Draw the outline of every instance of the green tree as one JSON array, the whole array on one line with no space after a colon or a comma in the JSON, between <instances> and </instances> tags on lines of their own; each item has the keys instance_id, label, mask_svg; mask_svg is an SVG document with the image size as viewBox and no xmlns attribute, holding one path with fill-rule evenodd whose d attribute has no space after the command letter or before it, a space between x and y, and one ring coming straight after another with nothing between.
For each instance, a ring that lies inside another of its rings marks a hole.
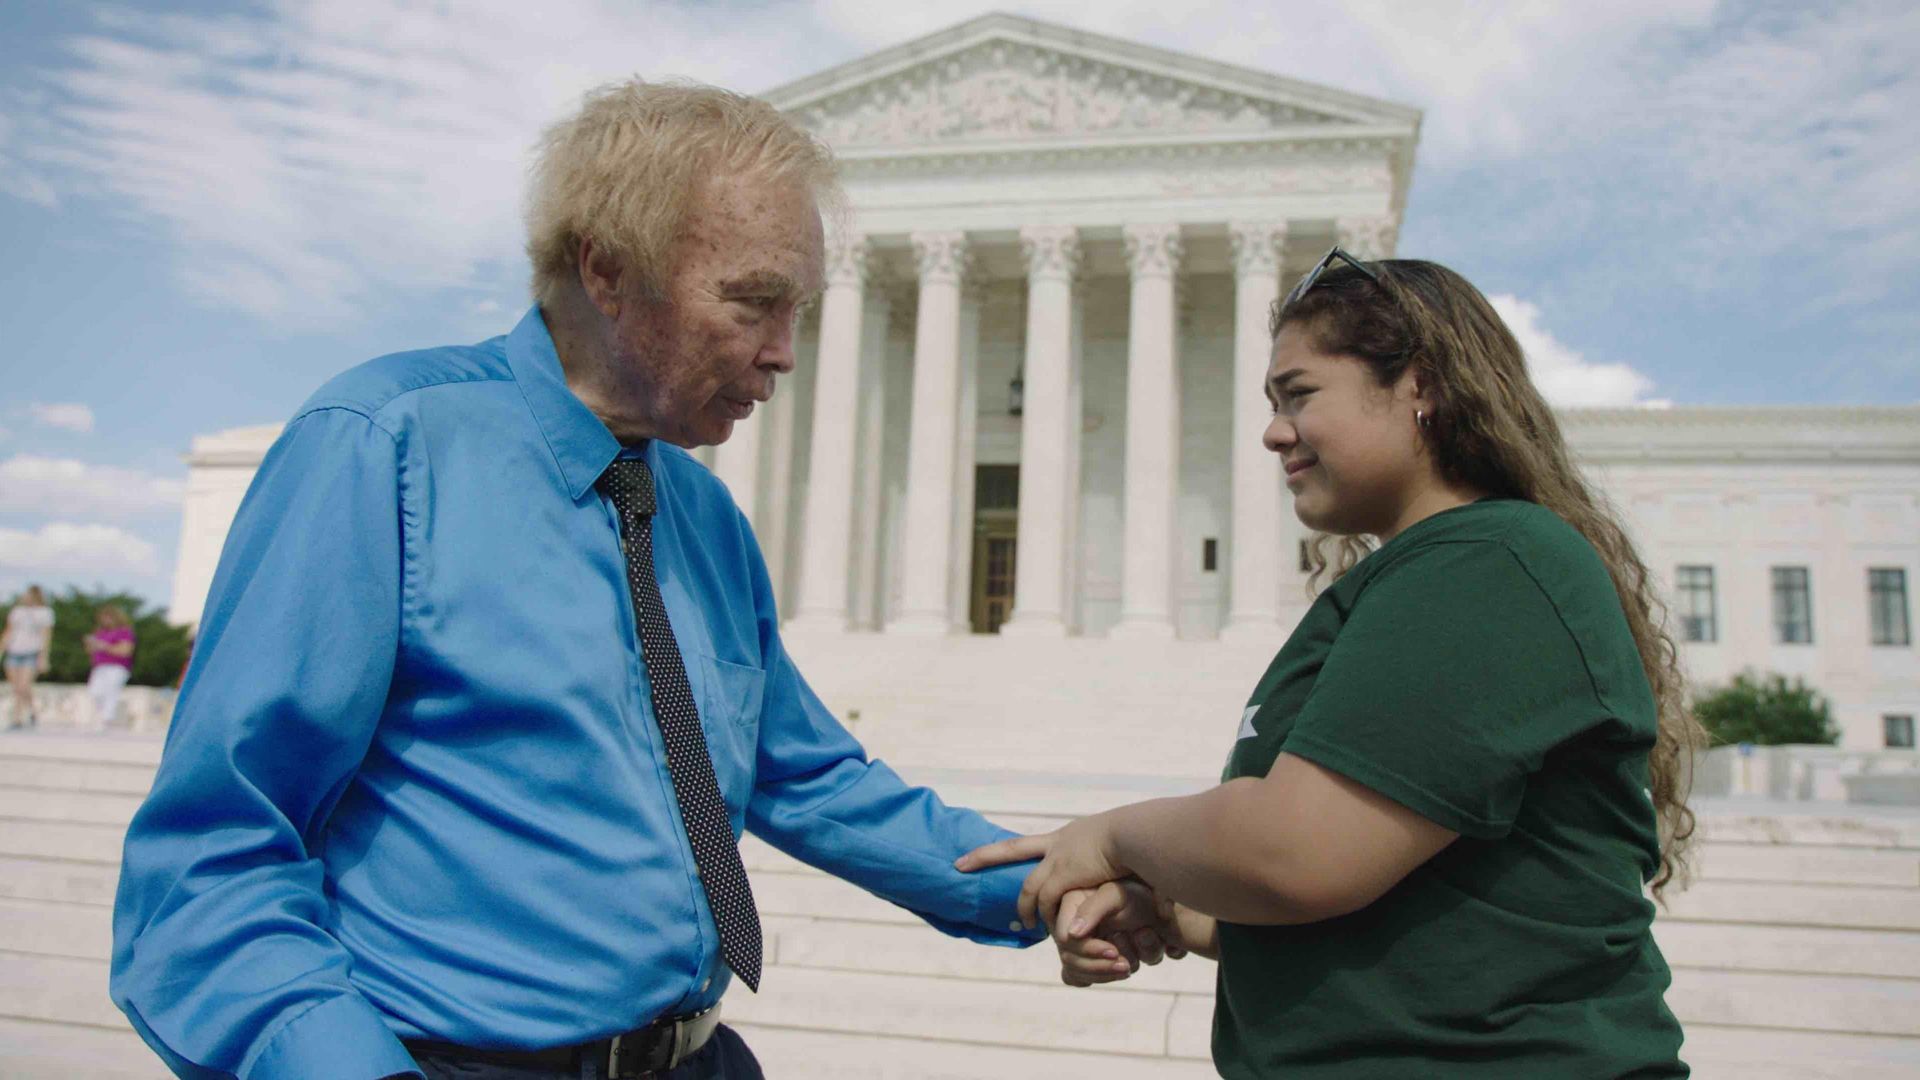
<instances>
[{"instance_id":1,"label":"green tree","mask_svg":"<svg viewBox=\"0 0 1920 1080\"><path fill-rule=\"evenodd\" d=\"M1780 674L1758 675L1750 671L1739 674L1730 685L1708 692L1694 701L1695 714L1717 744L1751 743L1759 745L1808 744L1837 744L1841 732L1832 719L1829 702L1797 676L1790 681Z\"/></svg>"},{"instance_id":2,"label":"green tree","mask_svg":"<svg viewBox=\"0 0 1920 1080\"><path fill-rule=\"evenodd\" d=\"M149 606L143 599L130 593L101 591L87 592L71 586L64 595L49 595L48 602L54 613L55 625L50 646L48 682L84 683L90 674L91 660L83 645L83 638L94 630L99 609L111 603L120 607L132 619L136 640L130 683L135 685L172 686L186 661L191 641L187 627L169 624L160 610ZM0 608L0 623L11 607Z\"/></svg>"}]
</instances>

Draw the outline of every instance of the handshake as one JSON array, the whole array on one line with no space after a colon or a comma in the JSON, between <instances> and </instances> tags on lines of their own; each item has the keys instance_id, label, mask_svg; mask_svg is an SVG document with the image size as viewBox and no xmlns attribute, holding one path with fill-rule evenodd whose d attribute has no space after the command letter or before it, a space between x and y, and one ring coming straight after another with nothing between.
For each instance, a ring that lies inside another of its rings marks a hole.
<instances>
[{"instance_id":1,"label":"handshake","mask_svg":"<svg viewBox=\"0 0 1920 1080\"><path fill-rule=\"evenodd\" d=\"M1113 812L1079 819L1052 833L1013 837L973 850L955 862L963 872L1038 859L1022 887L1017 907L1023 926L1047 925L1061 958L1063 982L1081 987L1127 979L1141 965L1195 953L1217 960L1217 920L1179 904L1151 886L1116 858L1112 841Z\"/></svg>"},{"instance_id":2,"label":"handshake","mask_svg":"<svg viewBox=\"0 0 1920 1080\"><path fill-rule=\"evenodd\" d=\"M1125 980L1143 964L1154 965L1164 958L1181 959L1191 952L1217 959L1216 925L1213 919L1183 907L1158 894L1136 877L1107 882L1094 888L1070 890L1062 896L1053 921L1047 923L1061 959L1063 983L1080 987Z\"/></svg>"}]
</instances>

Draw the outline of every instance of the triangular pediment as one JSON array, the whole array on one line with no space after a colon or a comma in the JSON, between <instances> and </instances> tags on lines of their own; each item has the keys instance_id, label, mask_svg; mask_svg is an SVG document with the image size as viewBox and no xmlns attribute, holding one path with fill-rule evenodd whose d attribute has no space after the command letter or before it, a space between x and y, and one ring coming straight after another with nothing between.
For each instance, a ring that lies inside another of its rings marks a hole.
<instances>
[{"instance_id":1,"label":"triangular pediment","mask_svg":"<svg viewBox=\"0 0 1920 1080\"><path fill-rule=\"evenodd\" d=\"M933 147L941 144L1258 134L1320 128L1416 129L1418 111L1211 61L1012 16L991 15L841 66L770 92L767 98L836 149Z\"/></svg>"}]
</instances>

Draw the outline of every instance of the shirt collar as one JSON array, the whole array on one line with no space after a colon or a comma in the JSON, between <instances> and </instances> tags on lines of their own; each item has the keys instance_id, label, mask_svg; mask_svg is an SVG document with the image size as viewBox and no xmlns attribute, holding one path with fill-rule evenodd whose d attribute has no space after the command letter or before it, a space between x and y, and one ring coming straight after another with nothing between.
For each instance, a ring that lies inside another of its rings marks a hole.
<instances>
[{"instance_id":1,"label":"shirt collar","mask_svg":"<svg viewBox=\"0 0 1920 1080\"><path fill-rule=\"evenodd\" d=\"M507 337L506 354L510 371L544 435L572 499L577 501L591 488L622 448L616 438L567 386L553 341L536 303Z\"/></svg>"}]
</instances>

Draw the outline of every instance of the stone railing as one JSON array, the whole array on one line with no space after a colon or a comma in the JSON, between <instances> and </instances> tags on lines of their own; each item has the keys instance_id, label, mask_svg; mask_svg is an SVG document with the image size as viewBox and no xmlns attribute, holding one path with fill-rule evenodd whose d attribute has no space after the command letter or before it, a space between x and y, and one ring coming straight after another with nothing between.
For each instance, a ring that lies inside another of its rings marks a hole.
<instances>
[{"instance_id":1,"label":"stone railing","mask_svg":"<svg viewBox=\"0 0 1920 1080\"><path fill-rule=\"evenodd\" d=\"M177 693L176 689L129 685L121 693L115 716L102 723L84 685L41 683L34 688L37 724L42 729L57 731L113 730L140 733L164 733L169 725ZM8 727L24 721L24 716L17 716L10 689L0 688L0 714Z\"/></svg>"},{"instance_id":2,"label":"stone railing","mask_svg":"<svg viewBox=\"0 0 1920 1080\"><path fill-rule=\"evenodd\" d=\"M1702 797L1750 796L1793 801L1843 802L1882 805L1920 805L1920 751L1909 749L1860 750L1820 745L1784 745L1780 746L1720 746L1705 752L1696 763L1693 794Z\"/></svg>"}]
</instances>

